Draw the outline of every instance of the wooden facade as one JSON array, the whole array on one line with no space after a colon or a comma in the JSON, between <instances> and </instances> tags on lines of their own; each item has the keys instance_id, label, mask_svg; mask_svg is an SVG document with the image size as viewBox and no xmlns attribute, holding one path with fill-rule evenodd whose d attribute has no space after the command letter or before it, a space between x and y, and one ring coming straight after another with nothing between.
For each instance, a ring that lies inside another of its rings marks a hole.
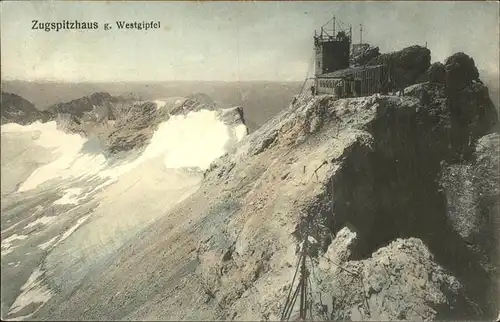
<instances>
[{"instance_id":1,"label":"wooden facade","mask_svg":"<svg viewBox=\"0 0 500 322\"><path fill-rule=\"evenodd\" d=\"M318 94L326 94L335 95L340 98L351 97L369 96L378 93L384 93L392 89L390 85L392 77L390 72L384 64L375 66L353 67L317 76L316 79L316 88Z\"/></svg>"}]
</instances>

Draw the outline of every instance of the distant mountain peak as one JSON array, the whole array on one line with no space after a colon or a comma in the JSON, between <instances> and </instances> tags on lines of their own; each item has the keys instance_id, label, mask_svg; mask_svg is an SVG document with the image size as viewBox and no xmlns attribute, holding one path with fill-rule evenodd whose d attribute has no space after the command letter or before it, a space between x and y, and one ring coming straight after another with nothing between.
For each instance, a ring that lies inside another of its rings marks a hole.
<instances>
[{"instance_id":1,"label":"distant mountain peak","mask_svg":"<svg viewBox=\"0 0 500 322\"><path fill-rule=\"evenodd\" d=\"M49 119L50 115L35 108L35 107L31 102L20 96L16 94L4 92L2 90L0 100L1 120L1 124L12 123L12 122L20 124L25 125L32 123L36 121L45 121Z\"/></svg>"}]
</instances>

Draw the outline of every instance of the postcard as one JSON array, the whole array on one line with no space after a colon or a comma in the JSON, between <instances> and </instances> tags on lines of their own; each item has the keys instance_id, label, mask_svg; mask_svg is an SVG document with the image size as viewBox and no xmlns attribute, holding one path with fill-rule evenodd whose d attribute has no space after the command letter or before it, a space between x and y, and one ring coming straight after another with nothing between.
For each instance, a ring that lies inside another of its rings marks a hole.
<instances>
[{"instance_id":1,"label":"postcard","mask_svg":"<svg viewBox=\"0 0 500 322\"><path fill-rule=\"evenodd\" d=\"M2 1L1 8L1 318L6 321L69 320L203 320L280 321L289 320L448 320L493 321L500 319L500 243L499 2L490 1Z\"/></svg>"}]
</instances>

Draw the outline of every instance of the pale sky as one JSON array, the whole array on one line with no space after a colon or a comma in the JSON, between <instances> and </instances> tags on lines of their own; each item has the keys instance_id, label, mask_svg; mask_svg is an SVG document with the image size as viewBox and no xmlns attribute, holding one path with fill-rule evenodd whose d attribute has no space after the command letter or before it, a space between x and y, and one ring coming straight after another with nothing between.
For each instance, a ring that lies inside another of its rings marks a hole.
<instances>
[{"instance_id":1,"label":"pale sky","mask_svg":"<svg viewBox=\"0 0 500 322\"><path fill-rule=\"evenodd\" d=\"M312 66L312 34L334 15L344 23L353 25L353 41L359 43L359 23L364 25L363 40L379 47L382 53L397 50L413 44L428 45L432 52L432 61L441 61L459 50L471 55L480 69L498 76L499 62L499 5L497 1L485 2L239 2L63 2L20 2L2 1L1 6L1 59L2 79L106 82L112 81L215 80L229 81L240 80L303 80ZM31 30L32 20L55 22L64 20L95 21L101 25L98 31L50 31ZM140 21L161 21L161 30L135 31L103 30L102 25L107 22L114 25L117 20Z\"/></svg>"}]
</instances>

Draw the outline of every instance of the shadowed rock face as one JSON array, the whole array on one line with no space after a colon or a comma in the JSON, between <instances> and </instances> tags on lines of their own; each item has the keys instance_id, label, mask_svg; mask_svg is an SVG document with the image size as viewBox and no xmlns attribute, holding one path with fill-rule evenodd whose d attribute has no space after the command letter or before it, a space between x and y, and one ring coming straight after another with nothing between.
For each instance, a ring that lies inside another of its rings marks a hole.
<instances>
[{"instance_id":1,"label":"shadowed rock face","mask_svg":"<svg viewBox=\"0 0 500 322\"><path fill-rule=\"evenodd\" d=\"M455 89L459 90L469 85L474 81L479 81L479 73L475 65L474 60L463 52L459 52L447 58L444 65L446 72L446 81L447 87L451 89Z\"/></svg>"},{"instance_id":2,"label":"shadowed rock face","mask_svg":"<svg viewBox=\"0 0 500 322\"><path fill-rule=\"evenodd\" d=\"M134 102L132 99L126 99L119 97L114 97L107 93L94 93L94 94L64 103L59 103L49 107L46 111L52 115L52 119L56 121L61 128L68 131L87 135L93 132L94 128L104 124L110 121L114 121L128 112Z\"/></svg>"},{"instance_id":3,"label":"shadowed rock face","mask_svg":"<svg viewBox=\"0 0 500 322\"><path fill-rule=\"evenodd\" d=\"M395 84L397 88L403 88L416 83L418 78L427 71L430 65L431 57L431 53L429 49L416 45L402 49L402 50L380 55L374 58L367 63L367 65L375 65L384 64L390 67L393 71L395 79Z\"/></svg>"},{"instance_id":4,"label":"shadowed rock face","mask_svg":"<svg viewBox=\"0 0 500 322\"><path fill-rule=\"evenodd\" d=\"M127 151L145 146L152 136L159 123L168 119L168 115L161 115L158 113L156 104L147 101L146 103L133 105L127 114L118 119L112 130L105 139L109 152L114 153Z\"/></svg>"},{"instance_id":5,"label":"shadowed rock face","mask_svg":"<svg viewBox=\"0 0 500 322\"><path fill-rule=\"evenodd\" d=\"M25 99L15 94L1 92L0 102L1 102L0 108L1 112L1 124L12 123L16 123L20 124L25 125L32 123L36 121L40 121L45 122L50 118L50 114L48 113L37 110L33 104Z\"/></svg>"},{"instance_id":6,"label":"shadowed rock face","mask_svg":"<svg viewBox=\"0 0 500 322\"><path fill-rule=\"evenodd\" d=\"M442 170L440 182L446 198L446 205L447 217L453 230L457 233L471 254L475 255L478 263L491 278L486 280L483 285L478 285L477 293L484 292L484 296L494 300L498 295L500 271L498 271L499 263L500 223L500 189L499 185L500 179L500 137L498 133L491 133L479 139L475 147L473 156L469 162L446 165ZM468 279L472 282L473 275L469 275Z\"/></svg>"},{"instance_id":7,"label":"shadowed rock face","mask_svg":"<svg viewBox=\"0 0 500 322\"><path fill-rule=\"evenodd\" d=\"M102 109L103 116L110 120L114 120L115 118L112 109L111 104L117 101L117 98L112 97L109 93L95 93L88 97L84 97L65 103L59 103L49 107L47 111L55 115L58 114L69 114L78 118L82 118L86 112L91 112L99 107Z\"/></svg>"},{"instance_id":8,"label":"shadowed rock face","mask_svg":"<svg viewBox=\"0 0 500 322\"><path fill-rule=\"evenodd\" d=\"M428 80L429 82L433 83L437 83L444 84L446 81L446 71L445 67L442 63L438 62L434 62L429 68L427 72Z\"/></svg>"},{"instance_id":9,"label":"shadowed rock face","mask_svg":"<svg viewBox=\"0 0 500 322\"><path fill-rule=\"evenodd\" d=\"M473 151L473 147L477 139L485 134L498 129L498 114L489 96L488 89L479 79L479 74L474 64L473 59L463 53L458 53L449 57L445 62L446 77L445 78L445 93L447 100L447 107L450 112L452 123L452 144L456 150L460 150L459 155L460 158L471 158Z\"/></svg>"}]
</instances>

